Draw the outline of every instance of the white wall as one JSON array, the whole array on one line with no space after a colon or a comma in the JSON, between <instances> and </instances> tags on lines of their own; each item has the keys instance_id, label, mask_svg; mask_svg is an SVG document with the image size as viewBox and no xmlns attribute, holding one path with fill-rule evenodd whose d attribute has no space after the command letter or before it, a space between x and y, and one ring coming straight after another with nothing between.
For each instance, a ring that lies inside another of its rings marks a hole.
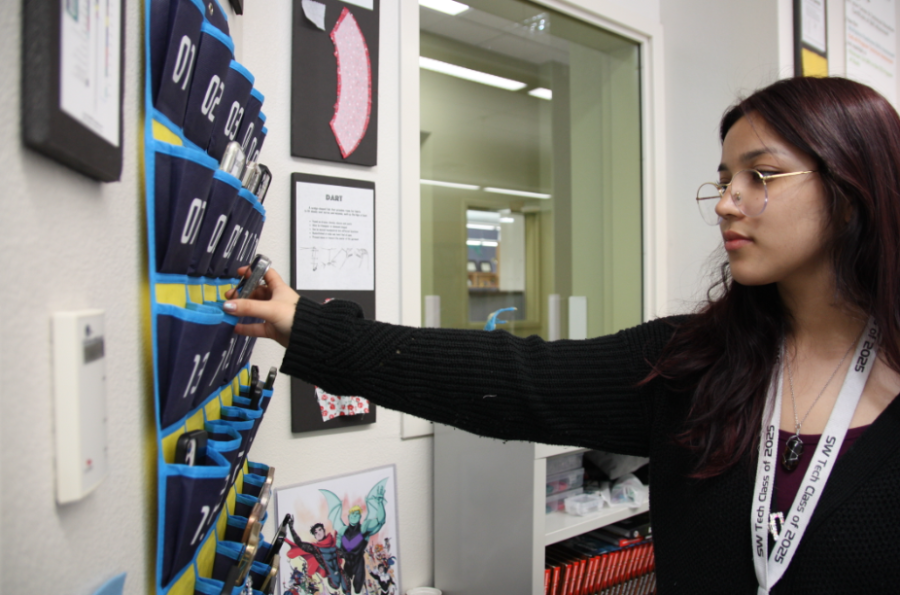
<instances>
[{"instance_id":1,"label":"white wall","mask_svg":"<svg viewBox=\"0 0 900 595\"><path fill-rule=\"evenodd\" d=\"M140 2L128 2L125 116L125 165L121 183L98 184L22 147L20 137L21 3L15 2L0 13L0 127L0 163L4 163L0 247L6 272L0 318L0 593L91 593L110 576L127 570L126 593L151 593L155 552L154 433L141 304L146 274L142 195L139 180L142 35ZM721 113L736 97L789 72L783 67L790 48L790 0L640 0L613 0L663 24L665 33L669 213L668 310L682 311L704 285L697 282L701 266L720 242L716 229L705 226L694 210L696 186L714 175L719 156L716 126ZM379 136L379 167L364 168L289 158L290 0L248 1L240 27L242 60L257 76L257 85L266 97L269 137L262 157L276 175L266 203L269 218L260 248L286 273L289 264L289 173L302 172L374 180L377 185L377 252L378 318L388 321L411 320L403 308L416 267L408 261L419 241L399 237L400 205L400 159L401 115L417 101L416 91L400 94L401 48L418 46L398 24L409 0L385 0L382 5ZM274 400L252 456L276 466L279 486L395 463L398 468L401 554L404 588L430 583L432 576L432 438L400 440L400 415L382 409L376 425L347 431L295 436L290 433L286 378L279 378ZM111 474L95 493L78 503L60 507L54 501L52 402L49 319L52 312L90 307L106 309ZM280 362L281 350L272 344L259 344L253 360L264 366ZM831 1L832 67L838 68L838 23Z\"/></svg>"},{"instance_id":2,"label":"white wall","mask_svg":"<svg viewBox=\"0 0 900 595\"><path fill-rule=\"evenodd\" d=\"M679 312L691 307L693 301L704 294L708 283L699 280L704 266L710 261L710 254L722 243L719 231L701 221L695 205L696 190L702 182L718 179L716 171L720 158L718 123L724 111L740 97L791 72L780 65L777 20L778 0L756 0L744 2L724 2L713 0L663 0L661 4L661 16L665 34L666 77L667 169L669 210L668 312Z\"/></svg>"},{"instance_id":3,"label":"white wall","mask_svg":"<svg viewBox=\"0 0 900 595\"><path fill-rule=\"evenodd\" d=\"M124 167L121 183L99 184L25 148L20 141L21 2L9 2L0 13L0 153L3 169L0 246L5 278L0 317L0 389L0 529L0 589L4 594L64 592L78 594L91 592L113 575L127 570L127 592L144 593L152 563L154 499L146 449L154 415L147 401L148 382L142 359L141 301L145 246L138 172L141 33L138 2L128 2L124 115ZM105 309L110 475L94 494L79 502L60 507L55 504L50 326L52 312L101 307Z\"/></svg>"},{"instance_id":4,"label":"white wall","mask_svg":"<svg viewBox=\"0 0 900 595\"><path fill-rule=\"evenodd\" d=\"M702 182L714 180L720 156L717 125L726 108L755 89L793 74L792 0L756 0L739 2L715 0L659 0L661 21L665 31L667 123L667 159L669 215L668 306L662 313L684 312L704 297L710 282L705 272L718 270L717 264L725 259L718 230L702 223L694 204L696 190ZM844 1L830 0L828 6L829 73L838 76L845 76L844 35Z\"/></svg>"}]
</instances>

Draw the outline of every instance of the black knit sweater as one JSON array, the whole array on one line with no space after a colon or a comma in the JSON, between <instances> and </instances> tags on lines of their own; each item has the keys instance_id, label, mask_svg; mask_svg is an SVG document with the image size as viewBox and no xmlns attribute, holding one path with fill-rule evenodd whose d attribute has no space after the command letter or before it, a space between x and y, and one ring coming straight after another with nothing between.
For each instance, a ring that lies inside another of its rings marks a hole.
<instances>
[{"instance_id":1,"label":"black knit sweater","mask_svg":"<svg viewBox=\"0 0 900 595\"><path fill-rule=\"evenodd\" d=\"M688 480L693 455L673 445L672 437L685 418L691 395L669 391L660 379L638 388L680 319L659 319L612 335L581 341L546 342L538 337L518 338L502 331L493 332L410 328L363 320L360 309L350 302L334 301L322 306L304 298L299 302L282 371L338 394L360 394L381 405L488 437L574 446L650 457L651 507L657 566L659 594L756 594L757 585L752 560L751 512L755 467L750 456L725 473L709 480ZM801 544L787 572L771 592L799 594L900 593L900 426L900 399L896 399L837 463Z\"/></svg>"}]
</instances>

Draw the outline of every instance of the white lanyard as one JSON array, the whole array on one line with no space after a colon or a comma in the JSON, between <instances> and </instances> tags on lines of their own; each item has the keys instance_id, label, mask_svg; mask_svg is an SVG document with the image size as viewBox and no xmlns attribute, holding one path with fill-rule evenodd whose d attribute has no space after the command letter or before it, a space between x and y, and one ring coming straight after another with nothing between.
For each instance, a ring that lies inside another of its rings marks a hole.
<instances>
[{"instance_id":1,"label":"white lanyard","mask_svg":"<svg viewBox=\"0 0 900 595\"><path fill-rule=\"evenodd\" d=\"M812 459L786 518L771 558L768 554L768 516L774 487L775 467L777 463L777 442L783 392L782 365L769 389L761 430L760 447L751 518L755 573L759 584L758 595L767 595L772 587L780 580L794 556L833 468L848 428L875 360L878 332L874 319L870 318L867 326L858 344L855 355L825 429L813 454Z\"/></svg>"}]
</instances>

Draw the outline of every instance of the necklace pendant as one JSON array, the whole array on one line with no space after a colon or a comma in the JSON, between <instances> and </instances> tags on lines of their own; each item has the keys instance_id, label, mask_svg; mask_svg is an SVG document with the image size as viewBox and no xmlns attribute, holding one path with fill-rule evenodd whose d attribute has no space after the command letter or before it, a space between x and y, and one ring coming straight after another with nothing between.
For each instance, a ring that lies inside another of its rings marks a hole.
<instances>
[{"instance_id":1,"label":"necklace pendant","mask_svg":"<svg viewBox=\"0 0 900 595\"><path fill-rule=\"evenodd\" d=\"M776 541L779 539L785 521L783 512L777 512L773 513L770 513L768 526L771 534Z\"/></svg>"},{"instance_id":2,"label":"necklace pendant","mask_svg":"<svg viewBox=\"0 0 900 595\"><path fill-rule=\"evenodd\" d=\"M783 454L782 465L787 471L792 471L796 468L803 453L804 445L798 434L796 434L788 439L785 450Z\"/></svg>"}]
</instances>

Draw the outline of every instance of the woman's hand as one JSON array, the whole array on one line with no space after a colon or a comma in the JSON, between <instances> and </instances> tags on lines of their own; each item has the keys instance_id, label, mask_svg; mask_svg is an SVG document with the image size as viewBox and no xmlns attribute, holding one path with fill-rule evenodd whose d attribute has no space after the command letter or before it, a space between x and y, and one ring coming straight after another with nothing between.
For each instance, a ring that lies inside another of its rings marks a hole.
<instances>
[{"instance_id":1,"label":"woman's hand","mask_svg":"<svg viewBox=\"0 0 900 595\"><path fill-rule=\"evenodd\" d=\"M251 295L249 299L231 299L235 294L235 289L230 290L225 296L230 299L223 305L226 313L239 317L250 317L263 319L264 323L250 324L236 324L235 331L240 334L255 337L265 337L275 340L284 347L288 346L296 305L300 297L280 276L274 269L270 268L263 277L265 285L261 284ZM249 267L238 268L238 274L243 277L249 272Z\"/></svg>"}]
</instances>

